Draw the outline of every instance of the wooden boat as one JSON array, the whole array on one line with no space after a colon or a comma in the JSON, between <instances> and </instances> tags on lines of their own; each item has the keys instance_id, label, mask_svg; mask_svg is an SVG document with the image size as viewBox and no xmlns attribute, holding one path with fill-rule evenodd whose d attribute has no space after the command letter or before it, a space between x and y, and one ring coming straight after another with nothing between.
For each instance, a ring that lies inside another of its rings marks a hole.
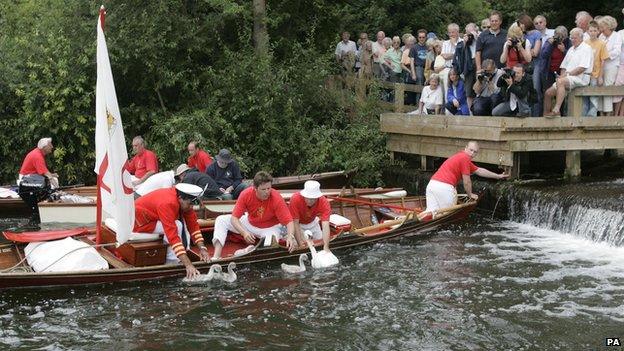
<instances>
[{"instance_id":1,"label":"wooden boat","mask_svg":"<svg viewBox=\"0 0 624 351\"><path fill-rule=\"evenodd\" d=\"M113 233L105 227L103 238L106 246L99 248L98 252L109 263L109 269L94 271L56 272L32 272L24 257L24 243L8 243L0 246L0 289L27 287L42 287L91 284L157 279L169 277L184 277L186 268L181 264L159 264L140 266L148 259L163 254L165 247L161 240L138 244L125 244L116 249L112 240ZM331 201L334 212L351 220L351 226L332 226L331 250L336 252L342 249L394 238L407 234L417 236L428 235L433 228L464 219L476 206L476 202L469 201L445 210L432 217L422 216L421 210L424 203L424 197L415 197L386 201L379 201L371 199L349 199L337 198ZM249 264L283 259L309 252L307 248L301 248L289 253L280 242L268 247L261 247L259 240L250 252L240 255L235 255L236 251L247 247L246 243L232 235L228 239L223 250L223 258L215 262L207 263L200 261L197 248L193 247L188 253L195 266L201 273L206 273L212 264L217 263L225 266L231 262L239 264ZM75 238L94 246L94 235L90 233ZM135 264L121 253L134 245L139 248L133 248ZM203 228L205 237L209 243L212 227ZM322 241L315 241L315 246L322 247ZM143 257L143 262L136 261Z\"/></svg>"},{"instance_id":2,"label":"wooden boat","mask_svg":"<svg viewBox=\"0 0 624 351\"><path fill-rule=\"evenodd\" d=\"M66 203L58 201L44 201L39 203L39 211L41 223L54 223L58 222L63 223L92 224L96 222L96 210L95 195L89 196L89 190L83 189L83 192L76 194L88 197L94 202L90 203ZM195 208L200 218L208 218L213 211L212 218L219 214L231 212L235 202L234 200L213 200L211 201L204 201L203 206ZM399 188L354 188L349 190L343 189L326 189L322 192L327 195L352 194L368 194L381 193L400 190ZM283 197L287 200L300 189L286 189L284 190L279 190Z\"/></svg>"}]
</instances>

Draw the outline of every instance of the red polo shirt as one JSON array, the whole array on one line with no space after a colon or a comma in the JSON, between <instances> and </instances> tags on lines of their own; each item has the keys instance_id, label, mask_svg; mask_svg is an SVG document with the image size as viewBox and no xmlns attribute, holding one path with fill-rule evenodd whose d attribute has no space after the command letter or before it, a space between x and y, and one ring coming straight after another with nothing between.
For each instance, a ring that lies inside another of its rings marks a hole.
<instances>
[{"instance_id":1,"label":"red polo shirt","mask_svg":"<svg viewBox=\"0 0 624 351\"><path fill-rule=\"evenodd\" d=\"M187 164L190 168L197 168L200 172L205 173L208 166L212 163L212 159L209 153L201 149L193 156L188 157Z\"/></svg>"},{"instance_id":2,"label":"red polo shirt","mask_svg":"<svg viewBox=\"0 0 624 351\"><path fill-rule=\"evenodd\" d=\"M138 178L142 178L148 171L154 171L156 174L158 171L158 161L155 153L146 149L139 154L135 155L129 162L127 168L130 173L134 175Z\"/></svg>"},{"instance_id":3,"label":"red polo shirt","mask_svg":"<svg viewBox=\"0 0 624 351\"><path fill-rule=\"evenodd\" d=\"M161 221L166 236L172 249L177 256L185 253L185 249L179 236L175 221L179 219L180 215L180 206L177 196L176 189L172 187L153 191L135 200L135 221L133 231L139 233L153 233L155 229L157 222ZM191 235L191 240L196 244L204 242L197 220L195 212L191 209L183 213L184 222L186 227Z\"/></svg>"},{"instance_id":4,"label":"red polo shirt","mask_svg":"<svg viewBox=\"0 0 624 351\"><path fill-rule=\"evenodd\" d=\"M303 196L298 192L291 197L289 205L291 215L293 219L298 219L301 224L307 224L311 222L318 216L321 221L328 221L331 213L331 208L329 202L325 196L321 196L312 207L308 207Z\"/></svg>"},{"instance_id":5,"label":"red polo shirt","mask_svg":"<svg viewBox=\"0 0 624 351\"><path fill-rule=\"evenodd\" d=\"M28 153L25 158L19 172L20 175L36 174L43 175L49 172L49 171L46 165L45 156L42 150L38 148L35 148Z\"/></svg>"},{"instance_id":6,"label":"red polo shirt","mask_svg":"<svg viewBox=\"0 0 624 351\"><path fill-rule=\"evenodd\" d=\"M247 211L250 224L258 228L268 228L278 224L286 225L290 222L292 222L292 218L287 206L280 193L276 190L272 188L268 200L261 201L256 195L254 187L250 187L241 192L231 216L239 218Z\"/></svg>"},{"instance_id":7,"label":"red polo shirt","mask_svg":"<svg viewBox=\"0 0 624 351\"><path fill-rule=\"evenodd\" d=\"M472 163L470 156L463 151L460 151L445 161L431 179L435 180L455 186L461 179L463 175L470 175L476 171L478 167Z\"/></svg>"}]
</instances>

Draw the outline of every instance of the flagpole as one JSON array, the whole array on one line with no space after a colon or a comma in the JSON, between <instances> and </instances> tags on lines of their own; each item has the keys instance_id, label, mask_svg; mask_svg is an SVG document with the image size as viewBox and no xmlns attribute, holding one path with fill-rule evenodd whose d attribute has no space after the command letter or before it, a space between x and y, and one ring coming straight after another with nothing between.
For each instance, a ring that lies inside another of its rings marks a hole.
<instances>
[{"instance_id":1,"label":"flagpole","mask_svg":"<svg viewBox=\"0 0 624 351\"><path fill-rule=\"evenodd\" d=\"M101 240L102 222L102 212L101 189L101 179L102 175L98 173L97 177L96 198L96 244L98 249L100 249ZM99 11L100 20L100 24L103 31L104 30L105 24L105 18L106 12L103 4Z\"/></svg>"}]
</instances>

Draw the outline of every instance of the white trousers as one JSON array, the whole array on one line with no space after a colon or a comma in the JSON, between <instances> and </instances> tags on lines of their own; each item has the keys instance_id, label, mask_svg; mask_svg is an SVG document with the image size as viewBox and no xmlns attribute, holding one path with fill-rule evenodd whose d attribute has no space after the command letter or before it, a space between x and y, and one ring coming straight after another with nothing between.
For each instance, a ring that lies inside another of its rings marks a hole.
<instances>
[{"instance_id":1,"label":"white trousers","mask_svg":"<svg viewBox=\"0 0 624 351\"><path fill-rule=\"evenodd\" d=\"M179 260L169 245L167 251L167 261L179 262ZM162 221L158 221L156 225L155 229L153 233L156 234L165 234L163 226L161 222ZM182 223L178 220L175 221L177 228L177 232L183 244L184 241L181 236L182 228ZM190 244L190 235L186 226L184 227L185 231L186 241L189 246ZM168 239L166 235L164 235L163 240L164 243L169 244ZM187 250L190 247L186 247Z\"/></svg>"},{"instance_id":2,"label":"white trousers","mask_svg":"<svg viewBox=\"0 0 624 351\"><path fill-rule=\"evenodd\" d=\"M271 227L265 228L259 228L250 224L247 213L240 218L241 225L256 237L265 240L264 246L269 246L273 237L279 238L281 235L281 224L277 224ZM223 246L226 240L228 231L240 234L234 227L231 222L232 215L221 215L216 218L215 223L213 237L213 246L217 241Z\"/></svg>"},{"instance_id":3,"label":"white trousers","mask_svg":"<svg viewBox=\"0 0 624 351\"><path fill-rule=\"evenodd\" d=\"M457 201L457 192L454 186L446 183L435 180L430 180L427 186L426 191L426 203L427 207L425 211L428 212L432 212L436 210L449 207L455 205Z\"/></svg>"},{"instance_id":4,"label":"white trousers","mask_svg":"<svg viewBox=\"0 0 624 351\"><path fill-rule=\"evenodd\" d=\"M302 233L306 231L307 230L311 231L313 240L318 240L322 239L322 229L321 229L319 217L315 217L314 220L307 224L302 224L300 223ZM304 239L306 239L305 236Z\"/></svg>"}]
</instances>

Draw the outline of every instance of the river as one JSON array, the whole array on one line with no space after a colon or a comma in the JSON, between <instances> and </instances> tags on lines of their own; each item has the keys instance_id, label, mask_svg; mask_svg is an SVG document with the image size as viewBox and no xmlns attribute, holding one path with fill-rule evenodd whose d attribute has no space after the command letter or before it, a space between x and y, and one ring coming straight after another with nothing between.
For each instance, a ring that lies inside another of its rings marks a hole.
<instances>
[{"instance_id":1,"label":"river","mask_svg":"<svg viewBox=\"0 0 624 351\"><path fill-rule=\"evenodd\" d=\"M508 201L511 220L494 219L486 212L473 214L466 222L442 228L426 239L406 238L336 252L342 263L333 268L296 275L283 274L277 262L240 267L235 283L214 282L190 285L178 279L74 288L13 290L0 292L0 348L54 350L60 349L171 350L179 349L270 350L290 349L385 350L490 350L497 349L534 350L538 349L555 350L598 349L604 347L606 337L624 337L624 247L604 237L536 226L540 221L521 212L513 195ZM615 181L605 185L615 197L624 184ZM555 188L558 193L574 189L574 186ZM9 226L16 221L4 220L0 225ZM554 190L544 189L542 199Z\"/></svg>"}]
</instances>

